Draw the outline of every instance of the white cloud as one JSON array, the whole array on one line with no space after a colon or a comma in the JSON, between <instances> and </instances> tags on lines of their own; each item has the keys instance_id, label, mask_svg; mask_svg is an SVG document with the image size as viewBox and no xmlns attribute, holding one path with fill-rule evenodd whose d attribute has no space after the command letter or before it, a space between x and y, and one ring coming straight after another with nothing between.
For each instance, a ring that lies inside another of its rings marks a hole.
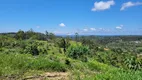
<instances>
[{"instance_id":1,"label":"white cloud","mask_svg":"<svg viewBox=\"0 0 142 80\"><path fill-rule=\"evenodd\" d=\"M89 30L87 29L83 29L83 31L87 32Z\"/></svg>"},{"instance_id":2,"label":"white cloud","mask_svg":"<svg viewBox=\"0 0 142 80\"><path fill-rule=\"evenodd\" d=\"M96 29L94 28L90 28L91 31L96 31Z\"/></svg>"},{"instance_id":3,"label":"white cloud","mask_svg":"<svg viewBox=\"0 0 142 80\"><path fill-rule=\"evenodd\" d=\"M126 9L127 8L135 6L142 5L142 2L134 2L128 1L130 2L123 3L121 9L120 8L121 11Z\"/></svg>"},{"instance_id":4,"label":"white cloud","mask_svg":"<svg viewBox=\"0 0 142 80\"><path fill-rule=\"evenodd\" d=\"M98 31L103 32L109 32L110 30L111 29L99 28L98 27Z\"/></svg>"},{"instance_id":5,"label":"white cloud","mask_svg":"<svg viewBox=\"0 0 142 80\"><path fill-rule=\"evenodd\" d=\"M36 26L37 29L41 28L39 27L41 26Z\"/></svg>"},{"instance_id":6,"label":"white cloud","mask_svg":"<svg viewBox=\"0 0 142 80\"><path fill-rule=\"evenodd\" d=\"M121 26L117 26L116 29L122 29L122 27Z\"/></svg>"},{"instance_id":7,"label":"white cloud","mask_svg":"<svg viewBox=\"0 0 142 80\"><path fill-rule=\"evenodd\" d=\"M104 28L99 28L101 30Z\"/></svg>"},{"instance_id":8,"label":"white cloud","mask_svg":"<svg viewBox=\"0 0 142 80\"><path fill-rule=\"evenodd\" d=\"M117 26L116 29L121 30L123 26L124 25L119 25L121 26Z\"/></svg>"},{"instance_id":9,"label":"white cloud","mask_svg":"<svg viewBox=\"0 0 142 80\"><path fill-rule=\"evenodd\" d=\"M110 9L111 6L115 4L116 3L112 0L111 0L104 2L105 1L95 2L94 4L94 8L93 6L92 11L100 11L108 9Z\"/></svg>"},{"instance_id":10,"label":"white cloud","mask_svg":"<svg viewBox=\"0 0 142 80\"><path fill-rule=\"evenodd\" d=\"M61 27L65 27L66 25L64 23L60 23L59 26Z\"/></svg>"}]
</instances>

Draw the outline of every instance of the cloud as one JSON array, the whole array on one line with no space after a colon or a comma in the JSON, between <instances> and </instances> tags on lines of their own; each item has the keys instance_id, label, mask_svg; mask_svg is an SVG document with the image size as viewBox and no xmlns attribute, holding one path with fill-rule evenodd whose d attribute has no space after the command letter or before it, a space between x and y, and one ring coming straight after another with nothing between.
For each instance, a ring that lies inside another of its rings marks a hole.
<instances>
[{"instance_id":1,"label":"cloud","mask_svg":"<svg viewBox=\"0 0 142 80\"><path fill-rule=\"evenodd\" d=\"M99 28L99 30L103 30L103 28Z\"/></svg>"},{"instance_id":2,"label":"cloud","mask_svg":"<svg viewBox=\"0 0 142 80\"><path fill-rule=\"evenodd\" d=\"M65 27L66 25L64 23L60 23L59 26L61 27Z\"/></svg>"},{"instance_id":3,"label":"cloud","mask_svg":"<svg viewBox=\"0 0 142 80\"><path fill-rule=\"evenodd\" d=\"M116 3L112 0L111 0L104 2L105 1L95 2L94 4L94 8L93 6L92 11L101 11L105 10L110 9L111 6L115 4Z\"/></svg>"},{"instance_id":4,"label":"cloud","mask_svg":"<svg viewBox=\"0 0 142 80\"><path fill-rule=\"evenodd\" d=\"M136 6L142 5L142 2L134 2L128 1L130 2L123 3L121 9L120 8L121 11L126 9L127 8L131 7Z\"/></svg>"},{"instance_id":5,"label":"cloud","mask_svg":"<svg viewBox=\"0 0 142 80\"><path fill-rule=\"evenodd\" d=\"M87 29L83 29L83 31L87 32L89 30Z\"/></svg>"},{"instance_id":6,"label":"cloud","mask_svg":"<svg viewBox=\"0 0 142 80\"><path fill-rule=\"evenodd\" d=\"M119 25L121 26L117 26L116 29L121 30L123 26L124 25Z\"/></svg>"},{"instance_id":7,"label":"cloud","mask_svg":"<svg viewBox=\"0 0 142 80\"><path fill-rule=\"evenodd\" d=\"M91 31L96 31L96 29L94 28L90 28Z\"/></svg>"},{"instance_id":8,"label":"cloud","mask_svg":"<svg viewBox=\"0 0 142 80\"><path fill-rule=\"evenodd\" d=\"M98 28L97 31L105 31L105 29L103 28Z\"/></svg>"},{"instance_id":9,"label":"cloud","mask_svg":"<svg viewBox=\"0 0 142 80\"><path fill-rule=\"evenodd\" d=\"M41 28L39 27L41 26L36 26L37 29Z\"/></svg>"}]
</instances>

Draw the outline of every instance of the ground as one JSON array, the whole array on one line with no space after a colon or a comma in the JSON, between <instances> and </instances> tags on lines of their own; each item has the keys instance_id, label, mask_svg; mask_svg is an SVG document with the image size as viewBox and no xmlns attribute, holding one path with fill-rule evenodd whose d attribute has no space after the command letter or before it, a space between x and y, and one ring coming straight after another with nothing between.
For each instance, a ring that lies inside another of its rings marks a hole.
<instances>
[{"instance_id":1,"label":"ground","mask_svg":"<svg viewBox=\"0 0 142 80\"><path fill-rule=\"evenodd\" d=\"M46 72L46 73L36 76L28 76L25 78L23 79L26 80L69 80L68 75L69 77L69 73L67 72Z\"/></svg>"}]
</instances>

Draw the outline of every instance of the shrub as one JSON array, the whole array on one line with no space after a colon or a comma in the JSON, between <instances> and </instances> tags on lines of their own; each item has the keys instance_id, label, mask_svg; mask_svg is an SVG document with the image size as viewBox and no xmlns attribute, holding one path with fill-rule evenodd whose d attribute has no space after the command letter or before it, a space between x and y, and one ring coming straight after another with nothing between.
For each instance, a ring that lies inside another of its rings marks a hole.
<instances>
[{"instance_id":1,"label":"shrub","mask_svg":"<svg viewBox=\"0 0 142 80\"><path fill-rule=\"evenodd\" d=\"M67 59L65 61L66 66L67 65L71 65L70 61Z\"/></svg>"},{"instance_id":2,"label":"shrub","mask_svg":"<svg viewBox=\"0 0 142 80\"><path fill-rule=\"evenodd\" d=\"M142 47L140 47L136 49L137 53L140 53L138 54L142 53Z\"/></svg>"},{"instance_id":3,"label":"shrub","mask_svg":"<svg viewBox=\"0 0 142 80\"><path fill-rule=\"evenodd\" d=\"M142 64L141 60L142 62L141 58L140 60L137 58L133 56L134 57L128 58L125 60L125 65L126 65L128 69L138 70L142 69Z\"/></svg>"},{"instance_id":4,"label":"shrub","mask_svg":"<svg viewBox=\"0 0 142 80\"><path fill-rule=\"evenodd\" d=\"M37 47L38 47L37 43L35 42L31 42L33 43L29 43L26 47L24 51L26 53L34 55L39 55L39 52Z\"/></svg>"},{"instance_id":5,"label":"shrub","mask_svg":"<svg viewBox=\"0 0 142 80\"><path fill-rule=\"evenodd\" d=\"M120 48L112 48L112 51L119 54L123 53L123 50Z\"/></svg>"},{"instance_id":6,"label":"shrub","mask_svg":"<svg viewBox=\"0 0 142 80\"><path fill-rule=\"evenodd\" d=\"M68 48L67 52L67 56L68 56L74 59L81 59L86 58L86 56L90 54L90 50L89 47L80 45L72 45Z\"/></svg>"},{"instance_id":7,"label":"shrub","mask_svg":"<svg viewBox=\"0 0 142 80\"><path fill-rule=\"evenodd\" d=\"M69 40L64 38L62 38L58 40L57 39L56 44L60 47L58 48L63 48L65 54L67 48L70 46Z\"/></svg>"}]
</instances>

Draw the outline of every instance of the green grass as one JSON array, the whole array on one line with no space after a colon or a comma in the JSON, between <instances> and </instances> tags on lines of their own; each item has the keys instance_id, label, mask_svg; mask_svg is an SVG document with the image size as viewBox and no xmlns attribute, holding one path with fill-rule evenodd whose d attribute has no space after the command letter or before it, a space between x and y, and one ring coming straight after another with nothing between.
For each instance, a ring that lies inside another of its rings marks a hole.
<instances>
[{"instance_id":1,"label":"green grass","mask_svg":"<svg viewBox=\"0 0 142 80\"><path fill-rule=\"evenodd\" d=\"M88 63L88 65L92 71L93 69L99 71L99 73L95 74L95 76L90 75L92 76L89 76L86 77L82 80L141 80L142 78L142 72L140 71L134 71L128 70L124 70L120 68L113 67L106 64L100 63L96 61L92 61Z\"/></svg>"},{"instance_id":2,"label":"green grass","mask_svg":"<svg viewBox=\"0 0 142 80\"><path fill-rule=\"evenodd\" d=\"M8 54L0 53L0 75L3 76L8 75L12 75L21 74L29 70L36 70L51 71L66 71L66 66L63 62L62 64L59 60L58 62L54 59L50 59L50 57L48 56L32 56L29 54L20 54L16 53Z\"/></svg>"},{"instance_id":3,"label":"green grass","mask_svg":"<svg viewBox=\"0 0 142 80\"><path fill-rule=\"evenodd\" d=\"M141 77L142 73L142 72L138 71L127 71L121 70L117 69L119 70L113 70L98 74L97 74L94 76L87 77L82 80L142 80L142 75Z\"/></svg>"},{"instance_id":4,"label":"green grass","mask_svg":"<svg viewBox=\"0 0 142 80\"><path fill-rule=\"evenodd\" d=\"M87 62L83 62L79 60L75 60L70 58L68 58L63 54L52 54L36 56L33 56L29 54L25 54L13 53L10 54L0 53L0 76L12 76L10 75L22 76L35 75L35 73L38 74L46 72L55 71L61 72L62 71L67 71L71 73L70 78L76 80L141 80L142 78L142 72L138 71L132 71L124 70L111 66L110 66L106 64L100 63L92 59L91 59ZM70 66L65 64L65 60L67 59L69 60L71 65Z\"/></svg>"}]
</instances>

